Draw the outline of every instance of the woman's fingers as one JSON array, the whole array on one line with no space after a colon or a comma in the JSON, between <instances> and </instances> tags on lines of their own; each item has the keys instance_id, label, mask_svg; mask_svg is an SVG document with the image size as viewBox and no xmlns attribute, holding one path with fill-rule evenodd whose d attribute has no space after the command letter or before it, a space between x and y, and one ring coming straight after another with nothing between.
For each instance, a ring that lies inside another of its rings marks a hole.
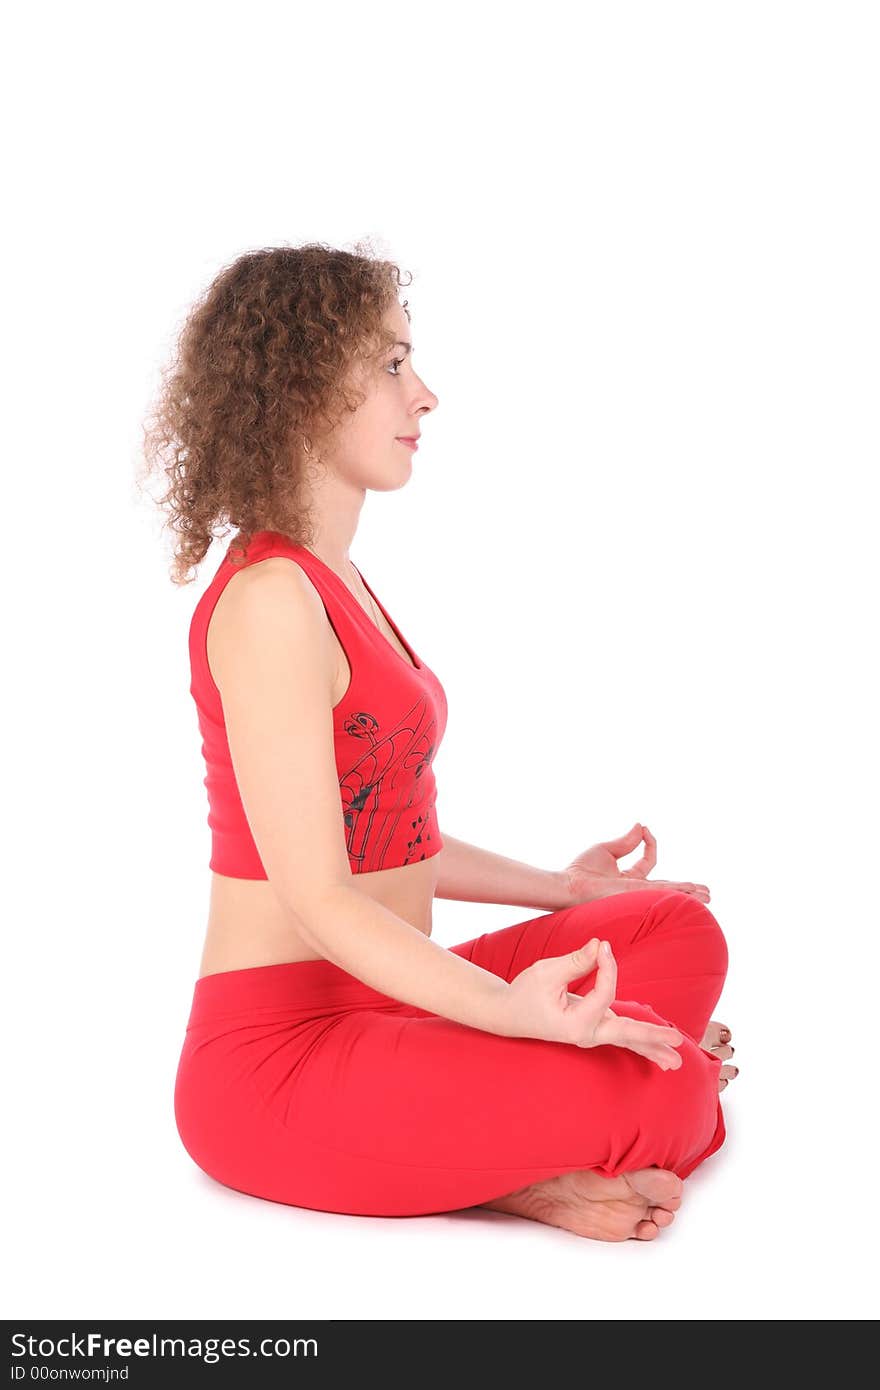
<instances>
[{"instance_id":1,"label":"woman's fingers","mask_svg":"<svg viewBox=\"0 0 880 1390\"><path fill-rule=\"evenodd\" d=\"M623 870L620 879L612 881L622 883L628 891L642 891L646 889L662 889L670 891L678 891L697 896L709 896L710 891L707 885L688 881L654 880L646 879L642 874L635 874L633 870Z\"/></svg>"},{"instance_id":2,"label":"woman's fingers","mask_svg":"<svg viewBox=\"0 0 880 1390\"><path fill-rule=\"evenodd\" d=\"M596 957L596 977L593 989L583 996L568 996L579 1001L578 1007L583 1011L583 1016L597 1019L594 1031L594 1045L608 1044L629 1048L665 1069L676 1069L682 1065L682 1058L676 1049L683 1043L683 1033L671 1025L658 1025L616 1014L611 1007L616 997L618 977L618 967L609 942L601 940Z\"/></svg>"},{"instance_id":3,"label":"woman's fingers","mask_svg":"<svg viewBox=\"0 0 880 1390\"><path fill-rule=\"evenodd\" d=\"M597 956L597 972L595 985L590 994L586 996L594 1007L599 1007L604 1010L611 1006L616 995L618 972L616 962L609 941L601 940Z\"/></svg>"},{"instance_id":4,"label":"woman's fingers","mask_svg":"<svg viewBox=\"0 0 880 1390\"><path fill-rule=\"evenodd\" d=\"M683 1036L679 1029L666 1025L656 1025L616 1014L609 1008L595 1031L596 1042L611 1044L632 1050L666 1069L678 1069L683 1060L677 1049L683 1043Z\"/></svg>"},{"instance_id":5,"label":"woman's fingers","mask_svg":"<svg viewBox=\"0 0 880 1390\"><path fill-rule=\"evenodd\" d=\"M654 1062L664 1070L678 1070L684 1062L681 1055L675 1048L666 1046L658 1048L653 1044L646 1047L639 1047L635 1049L648 1059Z\"/></svg>"},{"instance_id":6,"label":"woman's fingers","mask_svg":"<svg viewBox=\"0 0 880 1390\"><path fill-rule=\"evenodd\" d=\"M647 827L643 823L641 826L642 836L645 846L645 850L641 857L631 868L630 872L634 871L640 875L646 875L656 866L657 858L657 844L656 840Z\"/></svg>"}]
</instances>

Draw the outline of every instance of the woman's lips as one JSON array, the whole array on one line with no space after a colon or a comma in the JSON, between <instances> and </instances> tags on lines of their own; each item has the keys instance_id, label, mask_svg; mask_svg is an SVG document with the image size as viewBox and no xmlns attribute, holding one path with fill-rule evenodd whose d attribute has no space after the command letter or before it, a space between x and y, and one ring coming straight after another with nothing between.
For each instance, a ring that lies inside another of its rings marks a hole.
<instances>
[{"instance_id":1,"label":"woman's lips","mask_svg":"<svg viewBox=\"0 0 880 1390\"><path fill-rule=\"evenodd\" d=\"M414 451L418 449L418 442L415 438L397 437L398 442L402 442L403 443Z\"/></svg>"}]
</instances>

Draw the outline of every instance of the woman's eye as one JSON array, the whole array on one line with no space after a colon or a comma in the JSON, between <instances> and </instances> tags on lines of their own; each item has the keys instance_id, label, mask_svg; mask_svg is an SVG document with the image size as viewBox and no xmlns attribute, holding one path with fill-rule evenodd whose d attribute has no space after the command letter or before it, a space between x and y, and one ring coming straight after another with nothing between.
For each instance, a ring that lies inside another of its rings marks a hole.
<instances>
[{"instance_id":1,"label":"woman's eye","mask_svg":"<svg viewBox=\"0 0 880 1390\"><path fill-rule=\"evenodd\" d=\"M392 366L398 368L403 365L405 358L403 358L393 360L388 366L387 370L391 371ZM395 371L390 374L394 375L399 375L399 372Z\"/></svg>"}]
</instances>

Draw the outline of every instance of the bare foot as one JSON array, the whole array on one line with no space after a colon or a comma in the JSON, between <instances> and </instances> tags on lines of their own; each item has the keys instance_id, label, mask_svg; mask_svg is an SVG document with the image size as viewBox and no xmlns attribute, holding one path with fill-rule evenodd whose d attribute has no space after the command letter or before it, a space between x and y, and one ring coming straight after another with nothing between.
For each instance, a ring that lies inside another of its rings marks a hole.
<instances>
[{"instance_id":1,"label":"bare foot","mask_svg":"<svg viewBox=\"0 0 880 1390\"><path fill-rule=\"evenodd\" d=\"M610 1178L586 1169L560 1175L479 1205L556 1226L584 1237L608 1241L620 1241L632 1238L647 1240L656 1238L661 1228L671 1224L682 1200L683 1182L672 1171L651 1167Z\"/></svg>"},{"instance_id":2,"label":"bare foot","mask_svg":"<svg viewBox=\"0 0 880 1390\"><path fill-rule=\"evenodd\" d=\"M712 1052L721 1059L726 1059L734 1055L735 1050L729 1043L731 1036L730 1028L715 1019L708 1024L706 1032L700 1044L701 1047ZM739 1070L738 1066L730 1066L722 1065L719 1074L719 1092L725 1088L730 1080L738 1074Z\"/></svg>"}]
</instances>

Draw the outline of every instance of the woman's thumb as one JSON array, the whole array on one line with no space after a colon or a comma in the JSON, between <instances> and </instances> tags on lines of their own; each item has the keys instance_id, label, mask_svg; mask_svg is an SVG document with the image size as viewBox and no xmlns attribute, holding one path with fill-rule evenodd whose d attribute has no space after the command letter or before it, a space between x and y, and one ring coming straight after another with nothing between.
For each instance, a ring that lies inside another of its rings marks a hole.
<instances>
[{"instance_id":1,"label":"woman's thumb","mask_svg":"<svg viewBox=\"0 0 880 1390\"><path fill-rule=\"evenodd\" d=\"M568 980L586 974L593 969L597 961L598 949L600 943L598 938L593 938L587 943L561 958L566 964L568 972L565 978Z\"/></svg>"}]
</instances>

